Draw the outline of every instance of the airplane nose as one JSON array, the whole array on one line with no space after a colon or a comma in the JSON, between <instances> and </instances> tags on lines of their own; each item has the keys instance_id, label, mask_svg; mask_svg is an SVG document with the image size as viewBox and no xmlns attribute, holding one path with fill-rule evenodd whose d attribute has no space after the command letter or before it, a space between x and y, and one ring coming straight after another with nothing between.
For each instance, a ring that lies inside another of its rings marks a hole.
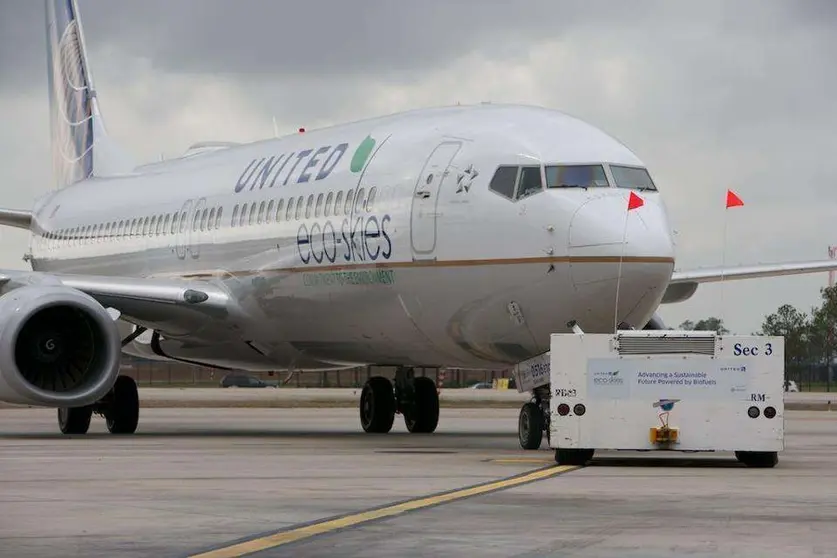
<instances>
[{"instance_id":1,"label":"airplane nose","mask_svg":"<svg viewBox=\"0 0 837 558\"><path fill-rule=\"evenodd\" d=\"M657 194L641 196L645 204L638 208L628 211L628 191L620 191L594 197L582 204L571 219L568 235L568 253L570 257L570 272L576 294L576 317L583 330L592 332L603 327L605 331L612 331L616 309L616 290L617 278L619 283L619 320L640 327L646 323L658 306L668 284L674 264L674 246L665 210Z\"/></svg>"},{"instance_id":2,"label":"airplane nose","mask_svg":"<svg viewBox=\"0 0 837 558\"><path fill-rule=\"evenodd\" d=\"M568 237L570 253L575 252L581 256L620 256L624 247L626 257L653 257L674 258L673 242L664 208L654 199L644 199L641 207L628 211L626 196L609 195L591 199L581 205L572 218Z\"/></svg>"}]
</instances>

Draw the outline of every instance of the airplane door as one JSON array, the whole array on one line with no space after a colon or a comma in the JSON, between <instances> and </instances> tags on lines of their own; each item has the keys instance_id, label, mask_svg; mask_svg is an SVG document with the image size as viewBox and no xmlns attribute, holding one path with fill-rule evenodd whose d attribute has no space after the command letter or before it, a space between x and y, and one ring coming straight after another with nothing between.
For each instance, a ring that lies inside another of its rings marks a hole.
<instances>
[{"instance_id":1,"label":"airplane door","mask_svg":"<svg viewBox=\"0 0 837 558\"><path fill-rule=\"evenodd\" d=\"M200 245L202 238L201 224L202 220L202 213L205 209L206 203L206 198L200 198L195 205L195 208L193 216L187 223L188 228L188 250L194 260L200 256Z\"/></svg>"},{"instance_id":2,"label":"airplane door","mask_svg":"<svg viewBox=\"0 0 837 558\"><path fill-rule=\"evenodd\" d=\"M187 226L189 225L190 215L191 215L190 211L193 201L191 199L185 201L180 211L178 224L175 237L175 248L176 256L180 259L185 259L186 254Z\"/></svg>"},{"instance_id":3,"label":"airplane door","mask_svg":"<svg viewBox=\"0 0 837 558\"><path fill-rule=\"evenodd\" d=\"M425 255L431 254L436 246L436 226L438 199L442 186L449 174L448 167L455 156L461 148L462 143L457 141L445 141L436 147L427 160L420 174L414 190L414 195L412 199L411 222L411 243L414 254Z\"/></svg>"}]
</instances>

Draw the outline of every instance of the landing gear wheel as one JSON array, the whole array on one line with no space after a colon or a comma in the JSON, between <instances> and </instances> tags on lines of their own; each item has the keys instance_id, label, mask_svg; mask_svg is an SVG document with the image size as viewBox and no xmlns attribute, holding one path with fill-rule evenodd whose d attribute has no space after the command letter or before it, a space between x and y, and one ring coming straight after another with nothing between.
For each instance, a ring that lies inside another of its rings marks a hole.
<instances>
[{"instance_id":1,"label":"landing gear wheel","mask_svg":"<svg viewBox=\"0 0 837 558\"><path fill-rule=\"evenodd\" d=\"M762 452L740 451L736 451L735 456L740 462L748 467L755 468L770 468L775 467L778 463L778 452Z\"/></svg>"},{"instance_id":2,"label":"landing gear wheel","mask_svg":"<svg viewBox=\"0 0 837 558\"><path fill-rule=\"evenodd\" d=\"M368 433L388 433L393 425L395 413L395 401L392 383L386 377L377 376L371 378L365 383L361 395L359 408L360 412L360 419L363 430Z\"/></svg>"},{"instance_id":3,"label":"landing gear wheel","mask_svg":"<svg viewBox=\"0 0 837 558\"><path fill-rule=\"evenodd\" d=\"M542 441L543 433L543 416L541 408L535 402L527 402L522 407L519 416L518 432L520 445L523 449L532 450L539 449Z\"/></svg>"},{"instance_id":4,"label":"landing gear wheel","mask_svg":"<svg viewBox=\"0 0 837 558\"><path fill-rule=\"evenodd\" d=\"M108 397L109 401L104 413L108 430L113 434L133 434L137 429L139 414L139 400L136 382L130 376L119 376L116 381Z\"/></svg>"},{"instance_id":5,"label":"landing gear wheel","mask_svg":"<svg viewBox=\"0 0 837 558\"><path fill-rule=\"evenodd\" d=\"M558 464L563 465L584 466L593 458L595 450L587 449L555 449L555 460Z\"/></svg>"},{"instance_id":6,"label":"landing gear wheel","mask_svg":"<svg viewBox=\"0 0 837 558\"><path fill-rule=\"evenodd\" d=\"M435 383L433 380L427 377L417 377L413 379L413 389L414 403L409 411L404 413L405 425L410 433L433 433L438 425L440 411L439 398Z\"/></svg>"},{"instance_id":7,"label":"landing gear wheel","mask_svg":"<svg viewBox=\"0 0 837 558\"><path fill-rule=\"evenodd\" d=\"M58 408L57 412L59 427L63 434L86 434L89 428L93 411L91 406L75 408Z\"/></svg>"}]
</instances>

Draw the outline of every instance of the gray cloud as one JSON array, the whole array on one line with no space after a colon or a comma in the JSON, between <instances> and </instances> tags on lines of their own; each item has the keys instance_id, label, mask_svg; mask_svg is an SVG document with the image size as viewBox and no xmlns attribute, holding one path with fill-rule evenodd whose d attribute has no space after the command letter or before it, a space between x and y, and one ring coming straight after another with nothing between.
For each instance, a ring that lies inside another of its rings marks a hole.
<instances>
[{"instance_id":1,"label":"gray cloud","mask_svg":"<svg viewBox=\"0 0 837 558\"><path fill-rule=\"evenodd\" d=\"M837 36L832 32L837 10L829 0L706 2L566 2L538 0L510 5L499 0L429 0L423 3L386 1L222 2L218 0L121 2L79 0L93 69L111 132L143 158L180 152L191 142L203 139L256 139L271 134L271 116L276 116L283 130L323 125L421 106L486 100L540 104L574 113L622 139L644 159L660 183L678 231L678 267L744 263L824 257L836 195L837 169L832 161L836 150L837 78L831 68L837 52ZM8 0L0 4L0 175L4 205L24 206L48 184L48 134L42 2ZM787 299L803 307L815 304L825 275L724 285L725 316L733 327L746 332L757 328L762 316ZM720 310L720 286L707 286L689 303L664 308L664 316L672 321ZM729 243L724 254L721 244L723 191L732 186L749 204L728 217ZM25 235L0 230L0 264L19 266Z\"/></svg>"}]
</instances>

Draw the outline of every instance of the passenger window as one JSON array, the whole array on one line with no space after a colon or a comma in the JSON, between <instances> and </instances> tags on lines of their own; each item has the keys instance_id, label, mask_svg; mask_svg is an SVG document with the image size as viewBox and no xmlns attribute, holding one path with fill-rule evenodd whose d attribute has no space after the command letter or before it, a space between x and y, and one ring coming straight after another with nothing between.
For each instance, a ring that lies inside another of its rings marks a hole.
<instances>
[{"instance_id":1,"label":"passenger window","mask_svg":"<svg viewBox=\"0 0 837 558\"><path fill-rule=\"evenodd\" d=\"M346 194L346 198L345 205L343 209L345 215L349 215L351 211L352 207L352 203L354 198L354 190L350 189Z\"/></svg>"},{"instance_id":2,"label":"passenger window","mask_svg":"<svg viewBox=\"0 0 837 558\"><path fill-rule=\"evenodd\" d=\"M609 185L604 169L602 165L550 165L545 168L547 184L547 188L566 188L579 187L583 188L594 187L608 187Z\"/></svg>"},{"instance_id":3,"label":"passenger window","mask_svg":"<svg viewBox=\"0 0 837 558\"><path fill-rule=\"evenodd\" d=\"M333 192L329 192L326 198L325 206L324 211L324 216L326 217L330 216L333 199Z\"/></svg>"},{"instance_id":4,"label":"passenger window","mask_svg":"<svg viewBox=\"0 0 837 558\"><path fill-rule=\"evenodd\" d=\"M274 206L275 202L272 198L268 203L265 216L265 223L270 223L273 217L274 211Z\"/></svg>"},{"instance_id":5,"label":"passenger window","mask_svg":"<svg viewBox=\"0 0 837 558\"><path fill-rule=\"evenodd\" d=\"M373 212L373 206L376 196L377 188L373 186L370 190L366 202L366 211L370 213Z\"/></svg>"},{"instance_id":6,"label":"passenger window","mask_svg":"<svg viewBox=\"0 0 837 558\"><path fill-rule=\"evenodd\" d=\"M490 190L513 200L518 171L518 166L500 166L496 171L489 185Z\"/></svg>"},{"instance_id":7,"label":"passenger window","mask_svg":"<svg viewBox=\"0 0 837 558\"><path fill-rule=\"evenodd\" d=\"M260 224L264 221L266 202L262 201L259 206L259 211L258 216L257 223Z\"/></svg>"},{"instance_id":8,"label":"passenger window","mask_svg":"<svg viewBox=\"0 0 837 558\"><path fill-rule=\"evenodd\" d=\"M312 193L308 198L305 213L305 217L306 219L310 219L312 214L314 203L314 196Z\"/></svg>"},{"instance_id":9,"label":"passenger window","mask_svg":"<svg viewBox=\"0 0 837 558\"><path fill-rule=\"evenodd\" d=\"M281 215L283 210L284 204L284 199L280 199L277 204L276 211L275 219L276 223L280 223L281 221Z\"/></svg>"},{"instance_id":10,"label":"passenger window","mask_svg":"<svg viewBox=\"0 0 837 558\"><path fill-rule=\"evenodd\" d=\"M248 208L249 207L246 203L242 205L242 208L239 222L239 226L243 226L246 224L246 220Z\"/></svg>"},{"instance_id":11,"label":"passenger window","mask_svg":"<svg viewBox=\"0 0 837 558\"><path fill-rule=\"evenodd\" d=\"M177 231L177 227L179 219L179 212L177 212L173 214L171 222L170 234L174 235Z\"/></svg>"},{"instance_id":12,"label":"passenger window","mask_svg":"<svg viewBox=\"0 0 837 558\"><path fill-rule=\"evenodd\" d=\"M250 207L249 212L250 210L249 217L249 225L254 225L256 219L257 213L257 207L255 201Z\"/></svg>"},{"instance_id":13,"label":"passenger window","mask_svg":"<svg viewBox=\"0 0 837 558\"><path fill-rule=\"evenodd\" d=\"M196 210L193 216L192 228L192 232L196 232L198 229L200 221L200 215L201 217L200 211Z\"/></svg>"},{"instance_id":14,"label":"passenger window","mask_svg":"<svg viewBox=\"0 0 837 558\"><path fill-rule=\"evenodd\" d=\"M333 216L339 216L342 207L343 195L343 191L339 191L336 196L334 204L334 209Z\"/></svg>"},{"instance_id":15,"label":"passenger window","mask_svg":"<svg viewBox=\"0 0 837 558\"><path fill-rule=\"evenodd\" d=\"M218 208L218 209L215 221L215 229L219 229L221 225L221 221L223 210L223 206L219 207Z\"/></svg>"},{"instance_id":16,"label":"passenger window","mask_svg":"<svg viewBox=\"0 0 837 558\"><path fill-rule=\"evenodd\" d=\"M208 208L204 208L202 212L200 227L201 231L208 229L207 221L209 212Z\"/></svg>"},{"instance_id":17,"label":"passenger window","mask_svg":"<svg viewBox=\"0 0 837 558\"><path fill-rule=\"evenodd\" d=\"M162 234L164 230L163 226L164 222L164 218L163 215L159 215L155 232L158 236Z\"/></svg>"},{"instance_id":18,"label":"passenger window","mask_svg":"<svg viewBox=\"0 0 837 558\"><path fill-rule=\"evenodd\" d=\"M233 211L231 219L231 227L235 227L237 222L237 219L239 211L239 206L240 205L236 204L233 209Z\"/></svg>"},{"instance_id":19,"label":"passenger window","mask_svg":"<svg viewBox=\"0 0 837 558\"><path fill-rule=\"evenodd\" d=\"M539 166L528 166L526 167L522 167L517 192L517 199L521 199L537 193L543 191L543 184L541 178L541 170Z\"/></svg>"},{"instance_id":20,"label":"passenger window","mask_svg":"<svg viewBox=\"0 0 837 558\"><path fill-rule=\"evenodd\" d=\"M149 236L153 235L156 222L156 216L152 216L151 218L148 232Z\"/></svg>"},{"instance_id":21,"label":"passenger window","mask_svg":"<svg viewBox=\"0 0 837 558\"><path fill-rule=\"evenodd\" d=\"M355 201L354 213L359 213L364 210L365 206L365 192L364 188L358 188L357 195Z\"/></svg>"},{"instance_id":22,"label":"passenger window","mask_svg":"<svg viewBox=\"0 0 837 558\"><path fill-rule=\"evenodd\" d=\"M323 206L324 195L321 193L317 196L317 199L315 211L315 217L318 218L320 217L322 212Z\"/></svg>"},{"instance_id":23,"label":"passenger window","mask_svg":"<svg viewBox=\"0 0 837 558\"><path fill-rule=\"evenodd\" d=\"M289 198L287 205L287 209L285 217L288 221L291 219L293 214L294 198Z\"/></svg>"},{"instance_id":24,"label":"passenger window","mask_svg":"<svg viewBox=\"0 0 837 558\"><path fill-rule=\"evenodd\" d=\"M188 212L184 211L180 213L180 232L181 234L185 233L186 229L188 225L187 220L187 213Z\"/></svg>"},{"instance_id":25,"label":"passenger window","mask_svg":"<svg viewBox=\"0 0 837 558\"><path fill-rule=\"evenodd\" d=\"M301 218L302 214L304 200L304 196L299 196L296 201L296 207L295 214L294 216L295 220L299 220Z\"/></svg>"}]
</instances>

